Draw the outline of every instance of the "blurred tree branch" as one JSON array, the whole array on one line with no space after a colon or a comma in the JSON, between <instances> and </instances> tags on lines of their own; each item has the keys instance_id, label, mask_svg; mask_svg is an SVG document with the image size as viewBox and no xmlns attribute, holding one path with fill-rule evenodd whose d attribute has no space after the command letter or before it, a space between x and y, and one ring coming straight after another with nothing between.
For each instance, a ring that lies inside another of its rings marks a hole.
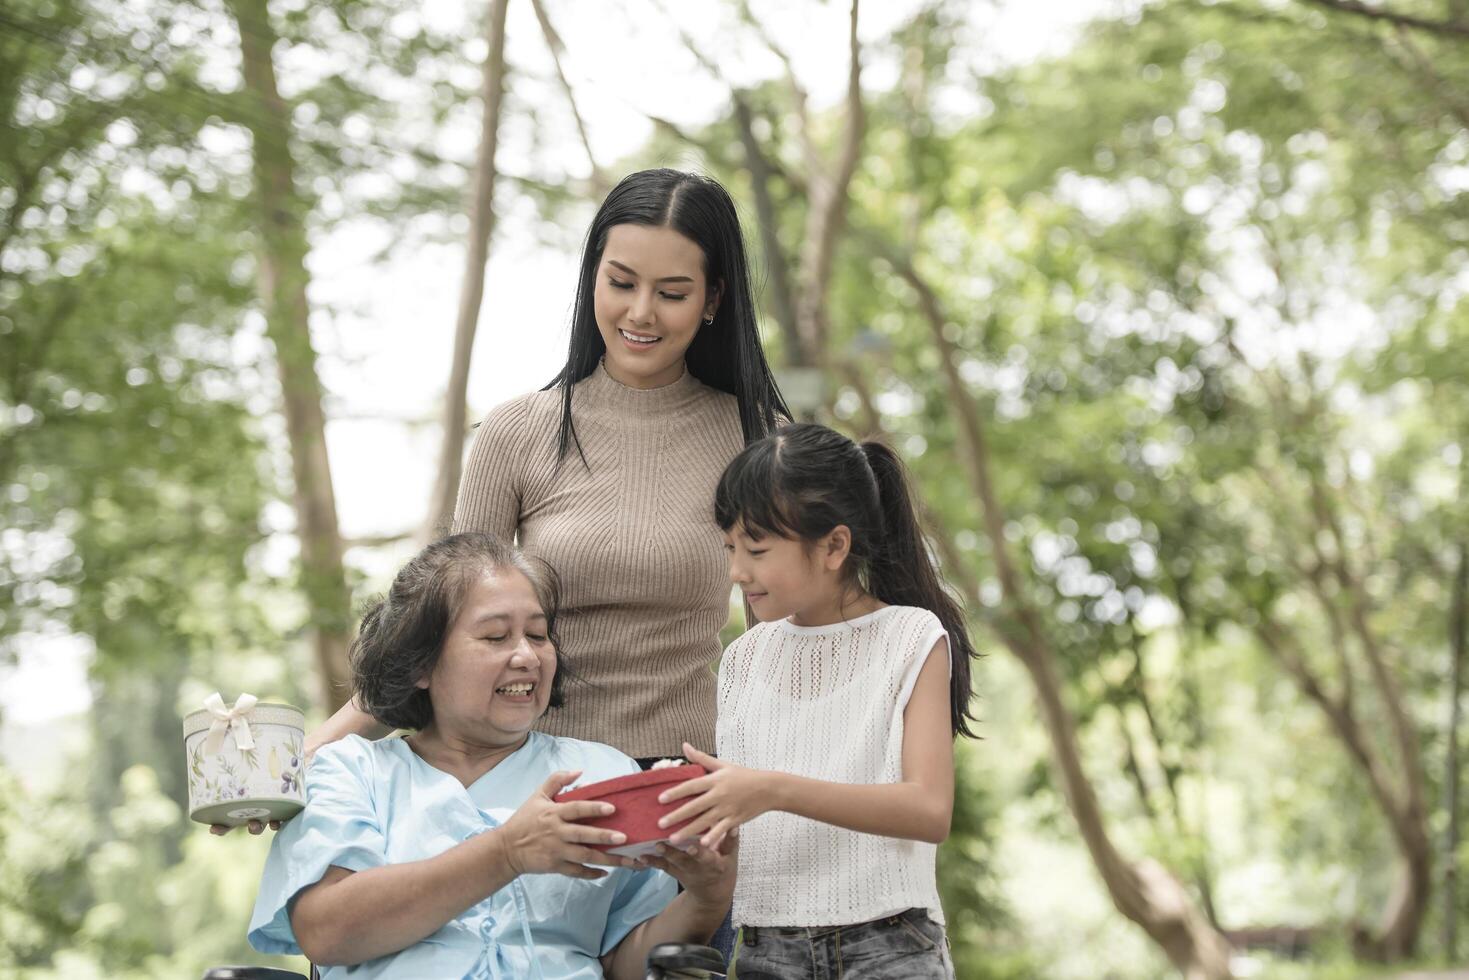
<instances>
[{"instance_id":1,"label":"blurred tree branch","mask_svg":"<svg viewBox=\"0 0 1469 980\"><path fill-rule=\"evenodd\" d=\"M747 94L736 92L734 96L735 119L739 130L756 206L758 228L769 277L771 308L793 363L799 363L804 351L797 325L796 311L787 270L786 255L778 234L778 215L771 188L775 172L755 133L754 119Z\"/></svg>"},{"instance_id":2,"label":"blurred tree branch","mask_svg":"<svg viewBox=\"0 0 1469 980\"><path fill-rule=\"evenodd\" d=\"M1410 63L1409 67L1425 80L1439 100L1462 126L1469 130L1469 105L1437 69L1431 60L1413 38L1406 27L1399 25L1395 35L1396 44L1408 55Z\"/></svg>"},{"instance_id":3,"label":"blurred tree branch","mask_svg":"<svg viewBox=\"0 0 1469 980\"><path fill-rule=\"evenodd\" d=\"M756 202L762 245L770 269L774 293L773 312L786 343L788 364L795 367L820 367L828 353L828 306L837 247L846 224L850 202L848 190L859 163L866 126L866 112L861 89L861 46L858 35L860 0L851 0L848 17L847 45L849 62L837 143L831 160L825 159L816 142L807 105L807 94L795 73L792 60L744 4L741 8L742 19L750 25L783 63L797 121L797 138L801 146L805 173L793 174L775 157L763 151L754 130L755 116L747 94L732 85L718 66L682 27L677 28L680 38L701 67L730 90L741 143ZM794 286L785 275L786 250L780 242L777 216L769 187L777 176L806 198L804 230L796 261L798 270ZM703 145L668 121L654 121L693 145Z\"/></svg>"},{"instance_id":4,"label":"blurred tree branch","mask_svg":"<svg viewBox=\"0 0 1469 980\"><path fill-rule=\"evenodd\" d=\"M562 60L565 53L564 43L552 23L545 8L544 0L530 0L552 58L555 70L576 126L579 137L590 167L592 189L598 199L604 197L611 185L605 173L599 165L592 147L584 119L579 109L574 91L564 70Z\"/></svg>"},{"instance_id":5,"label":"blurred tree branch","mask_svg":"<svg viewBox=\"0 0 1469 980\"><path fill-rule=\"evenodd\" d=\"M797 323L812 363L819 364L827 348L828 321L827 308L837 242L845 226L849 207L848 190L858 162L866 126L866 115L861 92L861 49L858 37L859 0L851 0L848 37L849 66L844 114L836 158L830 165L821 162L813 147L809 152L807 180L808 192L805 240L800 259L802 287L797 297Z\"/></svg>"},{"instance_id":6,"label":"blurred tree branch","mask_svg":"<svg viewBox=\"0 0 1469 980\"><path fill-rule=\"evenodd\" d=\"M1393 12L1382 7L1372 6L1353 0L1300 0L1330 10L1380 21L1428 32L1456 40L1469 38L1469 24L1459 19L1445 21L1429 19Z\"/></svg>"},{"instance_id":7,"label":"blurred tree branch","mask_svg":"<svg viewBox=\"0 0 1469 980\"><path fill-rule=\"evenodd\" d=\"M1396 843L1401 861L1397 886L1388 901L1375 935L1358 937L1363 952L1382 959L1397 959L1413 954L1432 888L1431 851L1428 835L1424 772L1418 736L1377 632L1370 622L1371 601L1363 582L1364 573L1350 560L1351 546L1321 469L1323 463L1314 452L1291 454L1290 462L1305 481L1304 490L1296 491L1275 463L1255 457L1254 474L1266 484L1268 508L1286 514L1273 520L1273 533L1284 542L1284 559L1316 597L1326 619L1341 672L1341 695L1331 697L1322 678L1310 668L1289 628L1263 609L1255 631L1264 647L1327 716L1336 735L1364 773ZM1273 430L1286 436L1310 436L1312 446L1325 442L1322 399L1315 386L1313 362L1302 354L1295 357L1297 384L1305 390L1299 405L1282 376L1253 367L1231 334L1226 334L1225 349L1258 383L1270 406ZM1373 747L1357 716L1353 666L1346 643L1348 631L1356 640L1379 702L1387 714L1402 787L1394 788L1391 771ZM1269 228L1260 228L1279 287L1277 299L1280 314L1289 321L1288 297L1290 276L1278 242ZM1303 552L1312 556L1310 565L1298 556Z\"/></svg>"}]
</instances>

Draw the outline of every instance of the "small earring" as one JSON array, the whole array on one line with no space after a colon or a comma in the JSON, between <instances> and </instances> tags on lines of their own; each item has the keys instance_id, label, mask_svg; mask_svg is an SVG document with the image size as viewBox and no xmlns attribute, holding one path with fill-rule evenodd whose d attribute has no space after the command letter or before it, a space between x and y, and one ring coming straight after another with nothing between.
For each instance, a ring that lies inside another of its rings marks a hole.
<instances>
[{"instance_id":1,"label":"small earring","mask_svg":"<svg viewBox=\"0 0 1469 980\"><path fill-rule=\"evenodd\" d=\"M706 315L703 319L704 324L709 325L713 323L715 318L713 313Z\"/></svg>"}]
</instances>

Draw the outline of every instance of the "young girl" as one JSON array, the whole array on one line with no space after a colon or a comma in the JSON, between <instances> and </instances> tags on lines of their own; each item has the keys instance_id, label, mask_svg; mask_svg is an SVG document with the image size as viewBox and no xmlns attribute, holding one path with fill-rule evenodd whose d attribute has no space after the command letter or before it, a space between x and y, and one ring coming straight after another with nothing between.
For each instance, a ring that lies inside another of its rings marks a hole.
<instances>
[{"instance_id":1,"label":"young girl","mask_svg":"<svg viewBox=\"0 0 1469 980\"><path fill-rule=\"evenodd\" d=\"M953 801L953 736L969 734L970 660L974 655L958 606L945 590L925 548L898 457L881 443L858 444L823 426L797 423L749 446L725 469L716 494L716 519L725 534L731 574L761 622L730 645L723 656L718 684L717 759L686 744L685 753L711 772L664 794L665 801L694 797L665 819L665 825L692 818L672 839L715 844L743 823L733 916L744 932L737 967L741 980L777 977L918 978L953 977L935 879L935 846L948 835Z\"/></svg>"}]
</instances>

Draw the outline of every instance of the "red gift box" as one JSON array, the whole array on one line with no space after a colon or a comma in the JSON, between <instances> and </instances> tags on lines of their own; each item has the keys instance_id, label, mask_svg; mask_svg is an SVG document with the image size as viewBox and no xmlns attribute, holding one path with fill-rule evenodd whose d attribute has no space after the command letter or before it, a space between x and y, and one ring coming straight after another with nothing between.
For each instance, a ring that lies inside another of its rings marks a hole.
<instances>
[{"instance_id":1,"label":"red gift box","mask_svg":"<svg viewBox=\"0 0 1469 980\"><path fill-rule=\"evenodd\" d=\"M590 846L609 853L634 858L651 852L688 821L660 828L657 821L687 802L687 797L664 805L658 802L659 795L674 785L706 774L706 770L698 764L684 764L639 772L570 789L558 794L556 802L594 800L612 803L617 809L607 817L587 818L577 822L588 826L618 831L626 835L626 843L616 846L595 844Z\"/></svg>"}]
</instances>

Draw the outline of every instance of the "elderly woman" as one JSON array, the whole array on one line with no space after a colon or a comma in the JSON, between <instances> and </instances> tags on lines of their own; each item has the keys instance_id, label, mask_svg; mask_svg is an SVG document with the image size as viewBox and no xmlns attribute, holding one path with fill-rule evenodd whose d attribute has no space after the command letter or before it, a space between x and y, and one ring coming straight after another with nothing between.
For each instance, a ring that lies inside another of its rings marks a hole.
<instances>
[{"instance_id":1,"label":"elderly woman","mask_svg":"<svg viewBox=\"0 0 1469 980\"><path fill-rule=\"evenodd\" d=\"M707 942L728 911L734 880L733 856L704 849L686 854L674 848L637 863L596 850L589 845L622 843L620 834L576 823L613 812L610 803L556 803L556 793L577 780L590 782L639 771L635 761L609 746L532 731L542 714L562 704L565 669L558 670L555 634L556 599L551 575L491 535L467 532L430 545L398 574L387 597L366 614L352 652L357 701L384 725L417 730L410 737L372 742L353 735L320 749L309 770L307 807L273 842L248 937L261 952L302 952L325 969L322 977L392 977L640 978L648 950L658 942Z\"/></svg>"}]
</instances>

